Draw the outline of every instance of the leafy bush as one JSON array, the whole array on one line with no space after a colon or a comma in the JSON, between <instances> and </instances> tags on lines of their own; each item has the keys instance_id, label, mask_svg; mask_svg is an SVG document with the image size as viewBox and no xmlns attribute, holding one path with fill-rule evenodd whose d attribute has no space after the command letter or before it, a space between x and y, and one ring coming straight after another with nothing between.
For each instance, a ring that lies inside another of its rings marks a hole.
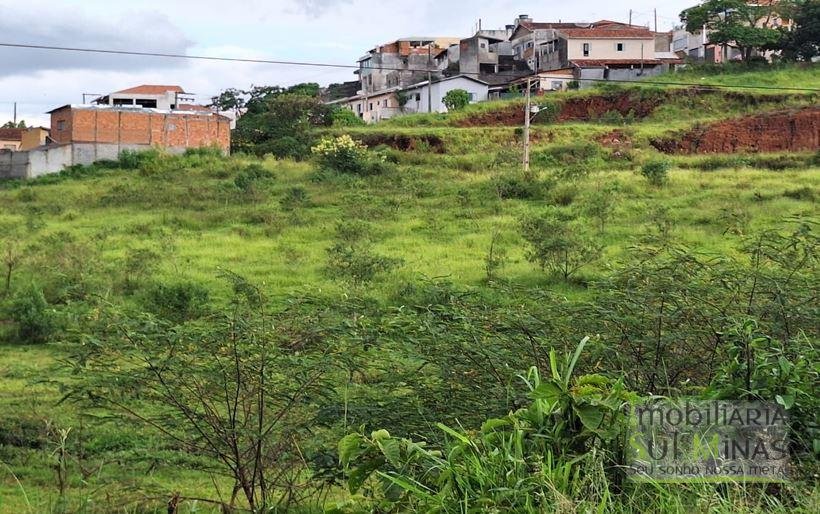
<instances>
[{"instance_id":1,"label":"leafy bush","mask_svg":"<svg viewBox=\"0 0 820 514\"><path fill-rule=\"evenodd\" d=\"M342 108L337 108L332 111L331 117L332 119L332 125L335 127L348 127L363 126L367 124L350 109Z\"/></svg>"},{"instance_id":2,"label":"leafy bush","mask_svg":"<svg viewBox=\"0 0 820 514\"><path fill-rule=\"evenodd\" d=\"M600 510L609 501L610 485L618 481L616 464L622 452L626 423L625 405L636 397L619 382L599 375L573 376L585 339L571 356L560 359L553 350L549 357L551 377L542 380L537 368L532 368L524 379L529 391L530 405L501 418L487 419L479 430L466 432L454 429L440 423L435 424L446 436L441 448L430 448L426 442L392 437L386 430L374 430L369 437L361 433L350 434L339 441L339 458L347 473L349 492L388 511L439 512L462 512L465 505L479 506L482 512L549 512L557 505L578 502L589 507L577 511Z\"/></svg>"},{"instance_id":3,"label":"leafy bush","mask_svg":"<svg viewBox=\"0 0 820 514\"><path fill-rule=\"evenodd\" d=\"M391 271L401 264L401 259L390 258L376 254L372 249L371 233L368 224L360 221L339 222L336 227L336 242L327 249L328 261L326 268L327 274L333 278L347 280L356 285L370 282L378 275Z\"/></svg>"},{"instance_id":4,"label":"leafy bush","mask_svg":"<svg viewBox=\"0 0 820 514\"><path fill-rule=\"evenodd\" d=\"M587 163L601 156L601 147L595 143L581 142L567 145L559 145L553 146L546 150L533 153L531 161L534 164L540 165L545 167L568 166Z\"/></svg>"},{"instance_id":5,"label":"leafy bush","mask_svg":"<svg viewBox=\"0 0 820 514\"><path fill-rule=\"evenodd\" d=\"M661 186L666 183L668 176L668 172L671 168L671 162L664 160L655 160L644 164L641 170L641 174L654 186Z\"/></svg>"},{"instance_id":6,"label":"leafy bush","mask_svg":"<svg viewBox=\"0 0 820 514\"><path fill-rule=\"evenodd\" d=\"M263 167L262 165L255 163L247 166L239 172L234 180L234 184L241 192L247 196L255 196L258 191L258 184L262 181L273 178L273 173Z\"/></svg>"},{"instance_id":7,"label":"leafy bush","mask_svg":"<svg viewBox=\"0 0 820 514\"><path fill-rule=\"evenodd\" d=\"M162 156L158 150L151 150L140 151L134 150L123 150L119 155L118 164L120 168L130 170L139 170L146 166L147 164L157 162Z\"/></svg>"},{"instance_id":8,"label":"leafy bush","mask_svg":"<svg viewBox=\"0 0 820 514\"><path fill-rule=\"evenodd\" d=\"M299 207L304 206L309 203L309 196L307 190L303 187L297 186L288 189L280 200L280 205L283 210L292 210Z\"/></svg>"},{"instance_id":9,"label":"leafy bush","mask_svg":"<svg viewBox=\"0 0 820 514\"><path fill-rule=\"evenodd\" d=\"M338 173L360 175L375 175L383 173L387 168L386 158L381 155L371 155L364 144L352 139L348 134L336 137L324 137L317 145L312 148L312 152L316 157L318 162L321 167Z\"/></svg>"},{"instance_id":10,"label":"leafy bush","mask_svg":"<svg viewBox=\"0 0 820 514\"><path fill-rule=\"evenodd\" d=\"M9 317L16 325L16 335L19 342L31 344L47 343L56 333L58 328L56 313L46 300L41 288L33 283L26 288L16 294L11 301L8 310Z\"/></svg>"},{"instance_id":11,"label":"leafy bush","mask_svg":"<svg viewBox=\"0 0 820 514\"><path fill-rule=\"evenodd\" d=\"M163 318L178 323L198 318L205 314L209 300L209 292L204 286L193 282L166 283L155 284L148 289L143 300L145 308Z\"/></svg>"},{"instance_id":12,"label":"leafy bush","mask_svg":"<svg viewBox=\"0 0 820 514\"><path fill-rule=\"evenodd\" d=\"M470 102L470 93L462 89L455 89L448 91L442 99L442 101L449 111L456 111L464 109Z\"/></svg>"},{"instance_id":13,"label":"leafy bush","mask_svg":"<svg viewBox=\"0 0 820 514\"><path fill-rule=\"evenodd\" d=\"M521 234L525 241L530 245L526 255L529 261L535 263L542 269L559 275L566 281L583 267L597 260L600 256L602 247L583 234L578 227L572 224L572 218L565 217L555 210L550 210L541 215L524 218L521 222Z\"/></svg>"},{"instance_id":14,"label":"leafy bush","mask_svg":"<svg viewBox=\"0 0 820 514\"><path fill-rule=\"evenodd\" d=\"M542 199L549 188L549 184L543 181L526 178L517 174L515 175L505 175L495 180L495 188L499 197L503 199L514 199L529 200Z\"/></svg>"}]
</instances>

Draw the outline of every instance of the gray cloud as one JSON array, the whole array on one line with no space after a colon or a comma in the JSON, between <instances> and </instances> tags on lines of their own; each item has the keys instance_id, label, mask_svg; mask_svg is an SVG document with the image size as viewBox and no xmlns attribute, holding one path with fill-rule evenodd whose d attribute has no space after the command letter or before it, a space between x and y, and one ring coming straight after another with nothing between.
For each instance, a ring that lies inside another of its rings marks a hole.
<instances>
[{"instance_id":1,"label":"gray cloud","mask_svg":"<svg viewBox=\"0 0 820 514\"><path fill-rule=\"evenodd\" d=\"M162 14L143 12L134 12L115 17L106 15L92 16L81 13L55 9L17 12L12 8L11 12L6 11L0 18L0 42L53 46L184 54L192 44L177 26ZM0 47L0 77L51 70L93 69L98 70L121 71L188 66L183 60L56 51Z\"/></svg>"}]
</instances>

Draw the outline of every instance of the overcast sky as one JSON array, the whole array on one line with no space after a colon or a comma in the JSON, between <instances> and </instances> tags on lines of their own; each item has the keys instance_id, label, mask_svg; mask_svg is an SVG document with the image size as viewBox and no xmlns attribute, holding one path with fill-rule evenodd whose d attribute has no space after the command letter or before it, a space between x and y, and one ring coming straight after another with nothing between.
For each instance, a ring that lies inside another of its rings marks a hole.
<instances>
[{"instance_id":1,"label":"overcast sky","mask_svg":"<svg viewBox=\"0 0 820 514\"><path fill-rule=\"evenodd\" d=\"M681 10L697 2L682 0L616 2L611 0L539 1L477 0L417 0L410 2L375 0L145 0L0 0L0 43L12 43L270 59L355 64L355 60L376 44L407 36L470 36L480 17L484 28L501 28L523 12L540 21L594 21L600 19L627 21L630 7L634 11L633 24L653 24L653 8L657 7L659 30L670 29ZM44 111L67 103L81 103L83 93L105 93L141 84L179 84L203 101L225 88L309 82L328 83L355 79L350 70L99 55L0 47L0 125L12 117L12 102L18 101L18 118L33 124L48 124Z\"/></svg>"}]
</instances>

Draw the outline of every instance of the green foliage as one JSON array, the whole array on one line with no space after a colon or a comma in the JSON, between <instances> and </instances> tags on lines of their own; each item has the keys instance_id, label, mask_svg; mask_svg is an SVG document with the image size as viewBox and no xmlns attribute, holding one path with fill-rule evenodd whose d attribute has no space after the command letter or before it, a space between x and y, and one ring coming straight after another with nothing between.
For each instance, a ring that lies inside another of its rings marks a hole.
<instances>
[{"instance_id":1,"label":"green foliage","mask_svg":"<svg viewBox=\"0 0 820 514\"><path fill-rule=\"evenodd\" d=\"M336 137L326 137L321 139L317 145L312 148L313 153L322 169L337 173L366 176L371 175L378 175L386 172L389 167L386 156L382 154L369 152L364 144L351 138L348 134Z\"/></svg>"},{"instance_id":2,"label":"green foliage","mask_svg":"<svg viewBox=\"0 0 820 514\"><path fill-rule=\"evenodd\" d=\"M49 304L44 297L42 289L33 283L21 290L13 297L7 310L9 318L16 324L16 341L27 344L39 344L49 342L58 331L58 327L56 311Z\"/></svg>"},{"instance_id":3,"label":"green foliage","mask_svg":"<svg viewBox=\"0 0 820 514\"><path fill-rule=\"evenodd\" d=\"M448 91L442 99L442 101L449 111L458 111L463 109L470 104L470 94L468 91L461 89L454 89L449 91Z\"/></svg>"},{"instance_id":4,"label":"green foliage","mask_svg":"<svg viewBox=\"0 0 820 514\"><path fill-rule=\"evenodd\" d=\"M641 169L641 173L648 181L648 182L654 186L659 187L663 186L668 180L668 173L672 166L670 162L666 160L653 160L643 165Z\"/></svg>"},{"instance_id":5,"label":"green foliage","mask_svg":"<svg viewBox=\"0 0 820 514\"><path fill-rule=\"evenodd\" d=\"M499 198L504 199L509 199L532 200L543 199L550 187L549 183L531 178L521 176L520 174L504 174L493 181Z\"/></svg>"},{"instance_id":6,"label":"green foliage","mask_svg":"<svg viewBox=\"0 0 820 514\"><path fill-rule=\"evenodd\" d=\"M810 61L820 54L820 0L795 0L790 2L784 2L784 18L792 20L794 27L789 30L782 30L780 43L776 46L783 52L783 56L787 59Z\"/></svg>"},{"instance_id":7,"label":"green foliage","mask_svg":"<svg viewBox=\"0 0 820 514\"><path fill-rule=\"evenodd\" d=\"M534 152L531 159L534 164L541 166L548 167L571 166L591 163L601 155L601 150L600 146L592 142L580 142L566 145L556 145L542 151Z\"/></svg>"},{"instance_id":8,"label":"green foliage","mask_svg":"<svg viewBox=\"0 0 820 514\"><path fill-rule=\"evenodd\" d=\"M566 281L584 267L598 260L601 254L601 246L582 232L577 225L572 223L573 218L566 216L555 210L549 210L538 216L525 217L521 222L521 235L528 244L529 248L526 254L528 260L538 265L541 269L558 275Z\"/></svg>"},{"instance_id":9,"label":"green foliage","mask_svg":"<svg viewBox=\"0 0 820 514\"><path fill-rule=\"evenodd\" d=\"M572 376L586 338L571 356L559 359L555 350L550 353L551 377L542 380L538 369L532 368L524 379L532 404L503 417L487 419L477 431L459 431L440 423L436 425L445 435L444 445L437 449L425 442L396 438L385 430L375 430L368 436L353 432L339 441L339 458L346 471L350 493L364 495L363 505L386 510L456 512L477 509L484 511L539 512L551 509L558 502L581 502L585 505L607 505L614 474L609 466L621 452L625 422L624 406L633 397L620 383L599 375Z\"/></svg>"},{"instance_id":10,"label":"green foliage","mask_svg":"<svg viewBox=\"0 0 820 514\"><path fill-rule=\"evenodd\" d=\"M337 127L348 127L365 126L366 124L363 119L356 115L352 110L345 108L336 108L331 112L332 122L332 126Z\"/></svg>"},{"instance_id":11,"label":"green foliage","mask_svg":"<svg viewBox=\"0 0 820 514\"><path fill-rule=\"evenodd\" d=\"M356 221L338 223L336 227L336 242L327 249L328 261L325 269L328 275L336 279L347 280L354 285L361 285L373 281L378 275L390 272L402 264L402 260L383 256L375 253L372 248L371 235L366 224Z\"/></svg>"},{"instance_id":12,"label":"green foliage","mask_svg":"<svg viewBox=\"0 0 820 514\"><path fill-rule=\"evenodd\" d=\"M177 323L181 323L201 317L206 313L209 301L209 291L201 285L193 282L178 282L169 284L163 283L156 284L147 289L143 303L146 309L165 319Z\"/></svg>"},{"instance_id":13,"label":"green foliage","mask_svg":"<svg viewBox=\"0 0 820 514\"><path fill-rule=\"evenodd\" d=\"M227 95L224 106L229 107L241 104L244 113L237 122L237 126L232 135L233 150L262 155L269 153L282 158L305 159L308 155L313 139L312 131L315 127L330 126L333 122L332 110L330 106L325 105L318 96L318 84L302 84L286 89L275 87L259 87L241 93L242 102L238 101L234 92Z\"/></svg>"},{"instance_id":14,"label":"green foliage","mask_svg":"<svg viewBox=\"0 0 820 514\"><path fill-rule=\"evenodd\" d=\"M694 33L700 31L705 26L708 30L709 42L721 45L733 44L741 49L745 61L750 62L754 56L754 51L762 51L778 44L781 38L779 30L758 26L758 21L770 18L778 10L778 4L772 1L771 5L751 3L744 0L709 0L699 5L683 11L680 16L681 20L685 22L687 31Z\"/></svg>"},{"instance_id":15,"label":"green foliage","mask_svg":"<svg viewBox=\"0 0 820 514\"><path fill-rule=\"evenodd\" d=\"M113 313L105 320L108 325L99 338L89 338L72 361L73 372L84 379L73 383L68 398L86 409L102 410L130 424L138 423L166 442L203 459L189 464L209 472L226 473L236 484L234 496L225 498L223 508L229 511L242 504L253 514L286 511L318 493L308 474L299 444L314 426L315 413L311 403L333 390L324 378L334 367L333 351L324 344L294 343L297 327L286 324L287 316L276 318L266 313L259 291L239 276L230 275L237 295L224 313L215 314L208 324L188 324L179 326L145 315L130 317Z\"/></svg>"},{"instance_id":16,"label":"green foliage","mask_svg":"<svg viewBox=\"0 0 820 514\"><path fill-rule=\"evenodd\" d=\"M748 318L737 322L727 331L725 356L706 393L710 397L721 399L775 402L781 405L787 412L791 430L794 453L802 458L813 459L820 455L820 427L819 418L820 400L813 392L820 383L820 371L813 365L820 357L820 352L806 335L801 334L789 341L779 341L761 332L757 321Z\"/></svg>"}]
</instances>

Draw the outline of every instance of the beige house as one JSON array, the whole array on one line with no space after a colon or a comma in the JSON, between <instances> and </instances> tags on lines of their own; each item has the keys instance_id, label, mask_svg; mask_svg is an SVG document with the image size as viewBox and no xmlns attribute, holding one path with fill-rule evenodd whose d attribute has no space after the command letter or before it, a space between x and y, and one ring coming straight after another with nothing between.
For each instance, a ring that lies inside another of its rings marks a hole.
<instances>
[{"instance_id":1,"label":"beige house","mask_svg":"<svg viewBox=\"0 0 820 514\"><path fill-rule=\"evenodd\" d=\"M50 130L43 127L34 127L25 129L22 135L21 145L19 149L21 151L25 151L45 145L49 142L49 138Z\"/></svg>"},{"instance_id":2,"label":"beige house","mask_svg":"<svg viewBox=\"0 0 820 514\"><path fill-rule=\"evenodd\" d=\"M401 112L398 95L399 88L396 87L385 90L368 94L364 93L328 102L328 105L337 105L348 109L355 113L357 116L367 123L372 123L391 118L395 116Z\"/></svg>"},{"instance_id":3,"label":"beige house","mask_svg":"<svg viewBox=\"0 0 820 514\"><path fill-rule=\"evenodd\" d=\"M0 128L0 150L4 150L19 151L22 143L22 136L25 129L17 128Z\"/></svg>"}]
</instances>

